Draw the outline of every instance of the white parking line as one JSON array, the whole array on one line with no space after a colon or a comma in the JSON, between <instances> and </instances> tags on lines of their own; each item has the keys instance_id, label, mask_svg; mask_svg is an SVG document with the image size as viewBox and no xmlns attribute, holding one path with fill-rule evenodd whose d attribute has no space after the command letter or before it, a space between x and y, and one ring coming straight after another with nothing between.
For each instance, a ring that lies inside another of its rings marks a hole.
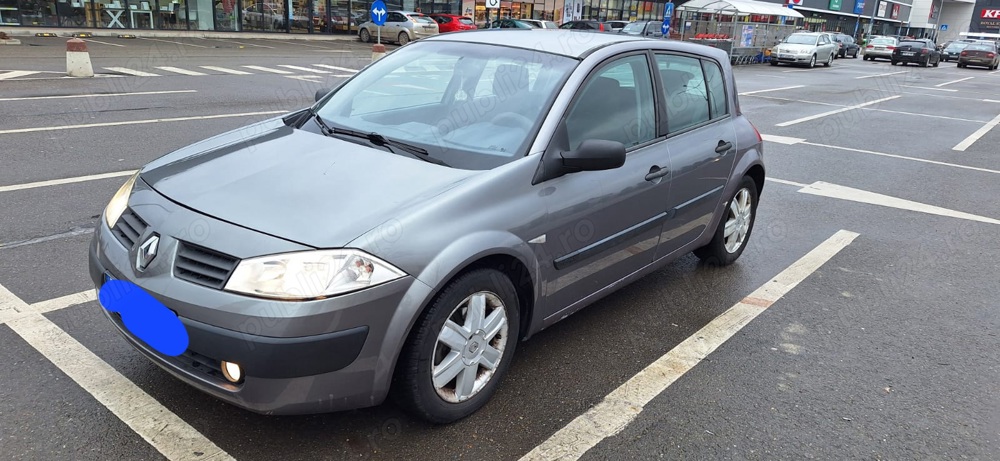
<instances>
[{"instance_id":1,"label":"white parking line","mask_svg":"<svg viewBox=\"0 0 1000 461\"><path fill-rule=\"evenodd\" d=\"M874 78L887 76L900 74L910 72L908 71L896 71L898 72L893 72L878 74L855 77L855 79L861 79Z\"/></svg>"},{"instance_id":2,"label":"white parking line","mask_svg":"<svg viewBox=\"0 0 1000 461\"><path fill-rule=\"evenodd\" d=\"M775 126L785 127L800 123L817 119L844 112L857 109L895 99L899 98L902 96L897 95L879 99L834 110L785 122L780 123Z\"/></svg>"},{"instance_id":3,"label":"white parking line","mask_svg":"<svg viewBox=\"0 0 1000 461\"><path fill-rule=\"evenodd\" d=\"M1000 170L995 170L964 165L905 156L854 148L809 142L804 139L781 136L762 134L763 141L787 145L801 144L832 149L861 153L904 160L937 165L988 173L995 174L1000 174Z\"/></svg>"},{"instance_id":4,"label":"white parking line","mask_svg":"<svg viewBox=\"0 0 1000 461\"><path fill-rule=\"evenodd\" d=\"M26 97L0 98L0 101L21 101L36 100L59 99L85 98L108 97L127 96L150 95L168 94L189 93L196 93L198 90L167 90L163 91L134 92L118 93L79 94L73 95L42 96Z\"/></svg>"},{"instance_id":5,"label":"white parking line","mask_svg":"<svg viewBox=\"0 0 1000 461\"><path fill-rule=\"evenodd\" d=\"M131 170L83 176L69 178L41 181L29 183L4 186L0 186L0 193L5 192L21 190L58 185L82 182L126 176L129 176L135 173L135 170Z\"/></svg>"},{"instance_id":6,"label":"white parking line","mask_svg":"<svg viewBox=\"0 0 1000 461\"><path fill-rule=\"evenodd\" d=\"M917 86L905 85L901 85L902 87L909 88L921 89L930 90L941 91L952 92L956 92L959 90L942 88L925 87Z\"/></svg>"},{"instance_id":7,"label":"white parking line","mask_svg":"<svg viewBox=\"0 0 1000 461\"><path fill-rule=\"evenodd\" d=\"M960 79L959 79L952 81L946 82L939 84L935 85L935 87L940 87L960 82L969 80L974 78L976 77L968 77Z\"/></svg>"},{"instance_id":8,"label":"white parking line","mask_svg":"<svg viewBox=\"0 0 1000 461\"><path fill-rule=\"evenodd\" d=\"M947 217L1000 225L1000 220L935 206L868 191L835 184L817 181L798 191L802 193L857 202Z\"/></svg>"},{"instance_id":9,"label":"white parking line","mask_svg":"<svg viewBox=\"0 0 1000 461\"><path fill-rule=\"evenodd\" d=\"M159 74L141 71L135 70L129 68L121 67L105 67L104 69L111 71L130 75L134 76L147 77L155 77L160 76Z\"/></svg>"},{"instance_id":10,"label":"white parking line","mask_svg":"<svg viewBox=\"0 0 1000 461\"><path fill-rule=\"evenodd\" d=\"M235 75L253 75L252 73L243 71L214 66L198 66L201 68L214 71Z\"/></svg>"},{"instance_id":11,"label":"white parking line","mask_svg":"<svg viewBox=\"0 0 1000 461\"><path fill-rule=\"evenodd\" d=\"M109 122L88 124L57 126L26 128L20 129L0 130L0 134L28 133L32 132L53 131L73 129L103 127L159 123L187 121L252 116L263 115L270 115L282 113L286 113L288 111L264 111L257 112L200 116L183 117L159 119L136 120L116 122Z\"/></svg>"},{"instance_id":12,"label":"white parking line","mask_svg":"<svg viewBox=\"0 0 1000 461\"><path fill-rule=\"evenodd\" d=\"M744 92L739 93L740 96L756 94L767 92L786 90L800 88L804 87L804 85L796 85L792 86L778 88L759 90Z\"/></svg>"},{"instance_id":13,"label":"white parking line","mask_svg":"<svg viewBox=\"0 0 1000 461\"><path fill-rule=\"evenodd\" d=\"M33 309L0 284L0 317L8 318L6 324L26 342L52 363L168 459L173 460L229 460L234 459L180 418L55 324Z\"/></svg>"},{"instance_id":14,"label":"white parking line","mask_svg":"<svg viewBox=\"0 0 1000 461\"><path fill-rule=\"evenodd\" d=\"M194 76L203 76L208 75L201 72L189 70L184 69L170 66L158 66L155 68L167 71L185 75Z\"/></svg>"},{"instance_id":15,"label":"white parking line","mask_svg":"<svg viewBox=\"0 0 1000 461\"><path fill-rule=\"evenodd\" d=\"M964 151L983 136L1000 123L1000 114L996 117L988 122L951 149L957 151Z\"/></svg>"},{"instance_id":16,"label":"white parking line","mask_svg":"<svg viewBox=\"0 0 1000 461\"><path fill-rule=\"evenodd\" d=\"M610 393L599 403L558 431L523 457L521 461L578 459L603 440L620 432L639 415L645 406L763 312L850 244L859 234L844 230L836 233L755 291L720 315Z\"/></svg>"}]
</instances>

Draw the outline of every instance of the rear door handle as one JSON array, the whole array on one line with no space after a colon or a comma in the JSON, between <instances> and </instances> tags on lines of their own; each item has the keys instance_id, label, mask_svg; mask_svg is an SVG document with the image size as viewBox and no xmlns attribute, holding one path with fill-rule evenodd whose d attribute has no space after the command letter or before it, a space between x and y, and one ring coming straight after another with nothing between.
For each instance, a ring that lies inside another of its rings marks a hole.
<instances>
[{"instance_id":1,"label":"rear door handle","mask_svg":"<svg viewBox=\"0 0 1000 461\"><path fill-rule=\"evenodd\" d=\"M667 175L671 172L666 168L661 168L655 165L650 168L649 173L645 177L645 181L653 181L657 179Z\"/></svg>"},{"instance_id":2,"label":"rear door handle","mask_svg":"<svg viewBox=\"0 0 1000 461\"><path fill-rule=\"evenodd\" d=\"M715 150L716 153L723 154L729 151L733 146L734 145L730 142L725 142L720 140Z\"/></svg>"}]
</instances>

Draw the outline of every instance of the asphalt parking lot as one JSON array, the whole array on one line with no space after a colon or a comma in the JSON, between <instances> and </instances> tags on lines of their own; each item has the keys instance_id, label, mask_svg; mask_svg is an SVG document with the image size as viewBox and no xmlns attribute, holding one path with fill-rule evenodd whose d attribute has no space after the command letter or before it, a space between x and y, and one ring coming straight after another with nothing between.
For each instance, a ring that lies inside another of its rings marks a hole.
<instances>
[{"instance_id":1,"label":"asphalt parking lot","mask_svg":"<svg viewBox=\"0 0 1000 461\"><path fill-rule=\"evenodd\" d=\"M690 254L519 345L512 368L494 399L481 412L450 426L431 426L409 418L393 404L340 413L295 417L261 416L229 406L180 383L133 350L102 317L87 271L87 246L105 203L131 172L150 160L198 140L308 105L317 89L340 82L370 61L370 46L354 41L156 39L98 39L88 43L99 79L64 79L64 40L26 38L23 47L0 50L0 323L0 359L9 366L0 381L0 451L6 459L26 459L588 459L1000 459L1000 367L999 363L1000 185L1000 73L943 63L937 68L902 67L859 59L837 59L832 67L744 66L735 70L741 108L764 136L767 179L751 244L736 265L721 269L703 266Z\"/></svg>"}]
</instances>

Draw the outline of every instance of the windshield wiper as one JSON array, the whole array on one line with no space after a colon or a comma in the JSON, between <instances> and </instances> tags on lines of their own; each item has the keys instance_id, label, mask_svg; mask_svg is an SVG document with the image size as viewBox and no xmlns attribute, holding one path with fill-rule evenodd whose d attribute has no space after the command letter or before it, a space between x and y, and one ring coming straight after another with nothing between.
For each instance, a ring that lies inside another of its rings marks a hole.
<instances>
[{"instance_id":1,"label":"windshield wiper","mask_svg":"<svg viewBox=\"0 0 1000 461\"><path fill-rule=\"evenodd\" d=\"M324 122L321 116L314 113L314 118L316 122L327 136L336 135L341 135L364 139L368 140L371 144L385 148L391 153L395 153L394 147L403 151L415 158L439 165L448 166L446 163L439 159L430 156L428 151L418 146L387 138L376 132L368 132L336 127L331 127Z\"/></svg>"}]
</instances>

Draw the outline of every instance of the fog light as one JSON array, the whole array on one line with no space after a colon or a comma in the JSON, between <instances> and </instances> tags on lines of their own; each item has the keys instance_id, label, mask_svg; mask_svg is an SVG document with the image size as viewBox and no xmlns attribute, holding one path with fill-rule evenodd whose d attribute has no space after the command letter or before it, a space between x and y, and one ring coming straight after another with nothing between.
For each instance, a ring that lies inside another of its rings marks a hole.
<instances>
[{"instance_id":1,"label":"fog light","mask_svg":"<svg viewBox=\"0 0 1000 461\"><path fill-rule=\"evenodd\" d=\"M238 383L242 381L243 377L243 371L239 365L231 362L221 361L221 366L224 377L229 381L233 383Z\"/></svg>"}]
</instances>

